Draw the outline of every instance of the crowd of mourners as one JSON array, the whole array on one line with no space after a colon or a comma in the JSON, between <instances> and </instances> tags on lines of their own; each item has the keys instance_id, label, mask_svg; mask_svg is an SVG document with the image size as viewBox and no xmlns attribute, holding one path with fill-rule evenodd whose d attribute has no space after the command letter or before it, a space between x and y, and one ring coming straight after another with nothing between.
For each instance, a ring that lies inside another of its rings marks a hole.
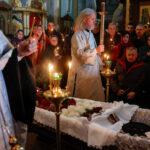
<instances>
[{"instance_id":1,"label":"crowd of mourners","mask_svg":"<svg viewBox=\"0 0 150 150\"><path fill-rule=\"evenodd\" d=\"M104 42L104 53L109 55L112 62L111 70L115 70L116 74L111 80L110 101L118 100L122 100L125 102L136 104L142 107L146 108L150 108L150 61L150 34L146 34L145 28L143 24L139 24L135 26L132 23L128 24L126 30L122 32L117 32L117 27L114 23L110 23L105 31ZM36 75L36 80L37 86L45 90L49 88L49 75L48 64L50 63L54 65L54 71L63 73L63 79L61 83L61 87L66 88L68 69L68 63L71 58L71 41L72 33L69 35L64 35L63 32L56 31L55 26L53 22L49 22L48 25L47 30L44 30L43 26L39 24L35 24L33 28L32 38L35 40L38 46L38 51L30 56L29 57L34 67ZM17 47L20 42L29 37L24 37L24 33L22 29L19 29L14 36L10 35L6 35L10 42L16 47ZM94 30L93 33L96 40L98 46L99 44L99 30ZM106 79L102 78L104 88L106 85L105 80ZM76 32L75 26L73 32ZM104 58L102 55L100 57Z\"/></svg>"}]
</instances>

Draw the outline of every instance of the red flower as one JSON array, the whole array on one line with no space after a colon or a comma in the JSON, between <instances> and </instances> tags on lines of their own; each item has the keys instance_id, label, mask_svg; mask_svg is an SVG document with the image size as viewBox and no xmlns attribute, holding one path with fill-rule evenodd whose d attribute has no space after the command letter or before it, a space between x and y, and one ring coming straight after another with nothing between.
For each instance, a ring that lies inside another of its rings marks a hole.
<instances>
[{"instance_id":1,"label":"red flower","mask_svg":"<svg viewBox=\"0 0 150 150\"><path fill-rule=\"evenodd\" d=\"M50 104L48 100L43 99L41 102L42 105L45 106L49 106Z\"/></svg>"},{"instance_id":2,"label":"red flower","mask_svg":"<svg viewBox=\"0 0 150 150\"><path fill-rule=\"evenodd\" d=\"M63 104L65 105L61 105L60 108L61 109L66 108L67 110L68 106L67 104Z\"/></svg>"},{"instance_id":3,"label":"red flower","mask_svg":"<svg viewBox=\"0 0 150 150\"><path fill-rule=\"evenodd\" d=\"M102 107L94 107L93 109L93 113L96 112L94 113L99 113L102 109Z\"/></svg>"},{"instance_id":4,"label":"red flower","mask_svg":"<svg viewBox=\"0 0 150 150\"><path fill-rule=\"evenodd\" d=\"M48 108L49 111L55 111L55 105L52 103L51 103Z\"/></svg>"},{"instance_id":5,"label":"red flower","mask_svg":"<svg viewBox=\"0 0 150 150\"><path fill-rule=\"evenodd\" d=\"M43 97L43 96L38 96L38 99L41 103L44 98Z\"/></svg>"},{"instance_id":6,"label":"red flower","mask_svg":"<svg viewBox=\"0 0 150 150\"><path fill-rule=\"evenodd\" d=\"M88 118L90 116L88 115L90 114L86 113L83 115Z\"/></svg>"},{"instance_id":7,"label":"red flower","mask_svg":"<svg viewBox=\"0 0 150 150\"><path fill-rule=\"evenodd\" d=\"M69 104L70 105L76 105L76 101L74 99L70 99Z\"/></svg>"}]
</instances>

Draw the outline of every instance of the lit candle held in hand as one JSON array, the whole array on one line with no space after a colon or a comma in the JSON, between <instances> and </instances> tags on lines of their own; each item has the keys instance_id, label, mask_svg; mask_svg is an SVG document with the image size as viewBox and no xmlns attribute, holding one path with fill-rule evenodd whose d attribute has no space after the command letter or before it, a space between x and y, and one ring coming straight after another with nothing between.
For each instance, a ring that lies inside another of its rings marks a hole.
<instances>
[{"instance_id":1,"label":"lit candle held in hand","mask_svg":"<svg viewBox=\"0 0 150 150\"><path fill-rule=\"evenodd\" d=\"M70 72L72 64L70 61L68 64L69 68L68 73L68 77L66 89L67 91L69 87L70 73Z\"/></svg>"},{"instance_id":2,"label":"lit candle held in hand","mask_svg":"<svg viewBox=\"0 0 150 150\"><path fill-rule=\"evenodd\" d=\"M49 85L50 89L51 91L52 89L52 79L51 75L52 77L53 65L50 64L48 65L49 69L49 74L50 86Z\"/></svg>"}]
</instances>

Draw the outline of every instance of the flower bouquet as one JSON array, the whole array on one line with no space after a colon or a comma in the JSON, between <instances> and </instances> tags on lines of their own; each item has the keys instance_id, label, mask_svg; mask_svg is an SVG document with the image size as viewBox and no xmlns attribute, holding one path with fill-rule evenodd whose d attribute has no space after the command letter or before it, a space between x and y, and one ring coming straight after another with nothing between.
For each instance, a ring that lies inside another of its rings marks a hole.
<instances>
[{"instance_id":1,"label":"flower bouquet","mask_svg":"<svg viewBox=\"0 0 150 150\"><path fill-rule=\"evenodd\" d=\"M76 101L76 100L72 98L69 98L62 102L61 106L60 104L60 109L63 115L67 117L87 117L88 120L91 120L92 115L95 114L101 114L102 112L102 108L99 103L95 103L94 101L94 103L88 100L81 102L83 101ZM53 111L54 113L55 109L55 106L52 101L46 99L43 95L43 91L41 89L37 88L36 105L37 107L48 110L49 111Z\"/></svg>"}]
</instances>

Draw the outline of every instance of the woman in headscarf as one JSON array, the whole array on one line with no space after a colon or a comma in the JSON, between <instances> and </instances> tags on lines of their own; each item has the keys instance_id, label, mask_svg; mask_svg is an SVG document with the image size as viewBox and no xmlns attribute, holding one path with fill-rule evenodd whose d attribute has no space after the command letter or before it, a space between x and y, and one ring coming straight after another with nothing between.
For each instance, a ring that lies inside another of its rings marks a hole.
<instances>
[{"instance_id":1,"label":"woman in headscarf","mask_svg":"<svg viewBox=\"0 0 150 150\"><path fill-rule=\"evenodd\" d=\"M14 38L12 40L12 44L15 46L13 47L17 47L17 46L20 42L24 40L24 33L22 29L21 29L17 30L17 31Z\"/></svg>"}]
</instances>

